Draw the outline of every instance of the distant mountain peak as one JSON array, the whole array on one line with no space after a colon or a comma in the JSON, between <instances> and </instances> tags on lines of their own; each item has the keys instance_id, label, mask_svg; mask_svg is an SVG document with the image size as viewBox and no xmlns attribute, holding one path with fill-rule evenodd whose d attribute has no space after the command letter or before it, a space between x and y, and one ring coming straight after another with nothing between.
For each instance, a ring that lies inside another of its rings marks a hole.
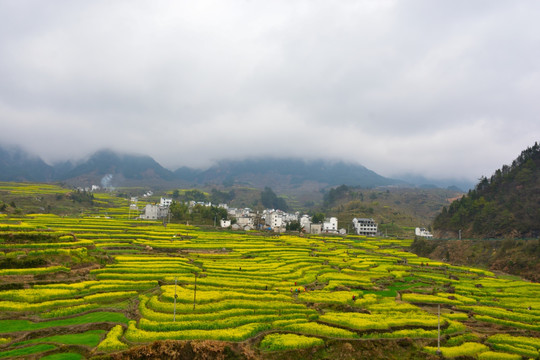
<instances>
[{"instance_id":1,"label":"distant mountain peak","mask_svg":"<svg viewBox=\"0 0 540 360\"><path fill-rule=\"evenodd\" d=\"M335 186L344 184L357 186L372 187L398 184L400 181L383 177L361 165L348 163L340 161L318 160L306 160L298 158L286 158L263 157L259 158L250 158L243 160L222 160L207 170L199 171L190 171L186 168L178 169L175 173L179 176L185 176L200 183L209 183L218 184L235 182L249 184L260 189L270 185L275 188L296 186L306 181L311 181L319 183L323 186Z\"/></svg>"}]
</instances>

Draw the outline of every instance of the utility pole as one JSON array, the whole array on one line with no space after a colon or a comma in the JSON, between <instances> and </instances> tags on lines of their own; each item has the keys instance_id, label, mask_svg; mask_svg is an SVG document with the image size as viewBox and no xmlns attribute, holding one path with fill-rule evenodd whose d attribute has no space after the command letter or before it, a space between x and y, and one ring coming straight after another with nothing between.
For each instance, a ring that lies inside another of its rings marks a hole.
<instances>
[{"instance_id":1,"label":"utility pole","mask_svg":"<svg viewBox=\"0 0 540 360\"><path fill-rule=\"evenodd\" d=\"M437 350L436 354L439 355L441 355L440 344L440 304L438 304L438 337Z\"/></svg>"},{"instance_id":2,"label":"utility pole","mask_svg":"<svg viewBox=\"0 0 540 360\"><path fill-rule=\"evenodd\" d=\"M175 280L174 297L174 309L173 322L175 322L176 314L176 304L177 296L176 291L177 283L177 279L175 276Z\"/></svg>"},{"instance_id":3,"label":"utility pole","mask_svg":"<svg viewBox=\"0 0 540 360\"><path fill-rule=\"evenodd\" d=\"M194 294L193 307L193 311L195 310L196 302L196 298L197 282L197 274L195 271L195 277Z\"/></svg>"}]
</instances>

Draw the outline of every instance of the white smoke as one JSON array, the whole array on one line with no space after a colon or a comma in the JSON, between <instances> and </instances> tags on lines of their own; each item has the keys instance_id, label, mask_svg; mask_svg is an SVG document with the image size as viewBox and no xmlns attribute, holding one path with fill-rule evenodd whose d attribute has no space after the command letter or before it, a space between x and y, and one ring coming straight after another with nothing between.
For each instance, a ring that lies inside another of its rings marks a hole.
<instances>
[{"instance_id":1,"label":"white smoke","mask_svg":"<svg viewBox=\"0 0 540 360\"><path fill-rule=\"evenodd\" d=\"M106 174L101 180L102 189L103 188L107 190L114 190L114 188L111 183L113 176L112 174Z\"/></svg>"}]
</instances>

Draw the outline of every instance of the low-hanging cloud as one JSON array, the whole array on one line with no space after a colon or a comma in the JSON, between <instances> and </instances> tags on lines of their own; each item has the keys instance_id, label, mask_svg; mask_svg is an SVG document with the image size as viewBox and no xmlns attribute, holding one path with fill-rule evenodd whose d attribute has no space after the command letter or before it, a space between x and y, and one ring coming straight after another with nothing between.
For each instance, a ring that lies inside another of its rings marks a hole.
<instances>
[{"instance_id":1,"label":"low-hanging cloud","mask_svg":"<svg viewBox=\"0 0 540 360\"><path fill-rule=\"evenodd\" d=\"M457 1L450 3L427 1L271 1L196 1L69 2L47 1L0 2L0 143L18 144L51 162L82 157L102 147L148 154L172 169L183 165L205 167L220 159L259 156L292 156L308 159L323 158L356 162L387 176L415 173L436 178L475 178L489 174L538 140L540 131L538 95L540 91L540 27L535 16L540 8L539 2Z\"/></svg>"}]
</instances>

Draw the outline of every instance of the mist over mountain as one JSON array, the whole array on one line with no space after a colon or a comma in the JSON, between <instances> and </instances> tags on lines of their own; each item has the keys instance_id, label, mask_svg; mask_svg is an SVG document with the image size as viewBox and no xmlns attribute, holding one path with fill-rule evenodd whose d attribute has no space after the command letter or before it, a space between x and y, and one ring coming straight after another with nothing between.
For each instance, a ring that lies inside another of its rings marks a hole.
<instances>
[{"instance_id":1,"label":"mist over mountain","mask_svg":"<svg viewBox=\"0 0 540 360\"><path fill-rule=\"evenodd\" d=\"M420 188L442 188L452 190L467 191L475 187L475 182L465 179L458 179L460 178L452 179L440 179L426 178L425 176L412 174L402 174L395 176L400 179L410 184L414 184Z\"/></svg>"},{"instance_id":2,"label":"mist over mountain","mask_svg":"<svg viewBox=\"0 0 540 360\"><path fill-rule=\"evenodd\" d=\"M230 185L235 184L245 184L260 188L267 186L278 188L284 186L297 187L306 182L315 182L329 186L335 186L343 184L370 187L404 184L403 181L386 178L360 165L319 160L313 161L306 161L299 159L267 158L259 158L257 159L235 160L224 160L204 171L190 171L186 168L179 169L175 172L179 178L183 177L202 184L207 183Z\"/></svg>"},{"instance_id":3,"label":"mist over mountain","mask_svg":"<svg viewBox=\"0 0 540 360\"><path fill-rule=\"evenodd\" d=\"M29 154L23 150L17 147L5 148L0 146L0 180L5 181L26 181L47 182L54 179L54 169L38 157Z\"/></svg>"},{"instance_id":4,"label":"mist over mountain","mask_svg":"<svg viewBox=\"0 0 540 360\"><path fill-rule=\"evenodd\" d=\"M287 158L255 158L243 160L223 160L205 170L182 167L174 171L164 168L150 156L120 153L110 150L101 150L84 159L76 161L68 161L51 165L46 163L37 156L31 155L21 149L5 149L0 146L0 181L29 181L44 182L61 181L76 186L99 185L106 175L113 186L186 187L208 186L246 186L261 189L268 186L278 191L292 191L300 189L315 191L325 188L342 185L357 186L369 188L381 186L414 186L418 184L384 177L361 165L342 162L334 162L323 160L306 161L301 159Z\"/></svg>"},{"instance_id":5,"label":"mist over mountain","mask_svg":"<svg viewBox=\"0 0 540 360\"><path fill-rule=\"evenodd\" d=\"M84 178L93 175L101 178L108 174L120 176L125 179L144 181L158 180L171 181L175 181L175 176L173 172L164 168L151 157L144 155L122 154L117 153L111 150L105 149L97 152L90 156L87 160L76 165L71 169L63 174L63 180L70 179Z\"/></svg>"}]
</instances>

